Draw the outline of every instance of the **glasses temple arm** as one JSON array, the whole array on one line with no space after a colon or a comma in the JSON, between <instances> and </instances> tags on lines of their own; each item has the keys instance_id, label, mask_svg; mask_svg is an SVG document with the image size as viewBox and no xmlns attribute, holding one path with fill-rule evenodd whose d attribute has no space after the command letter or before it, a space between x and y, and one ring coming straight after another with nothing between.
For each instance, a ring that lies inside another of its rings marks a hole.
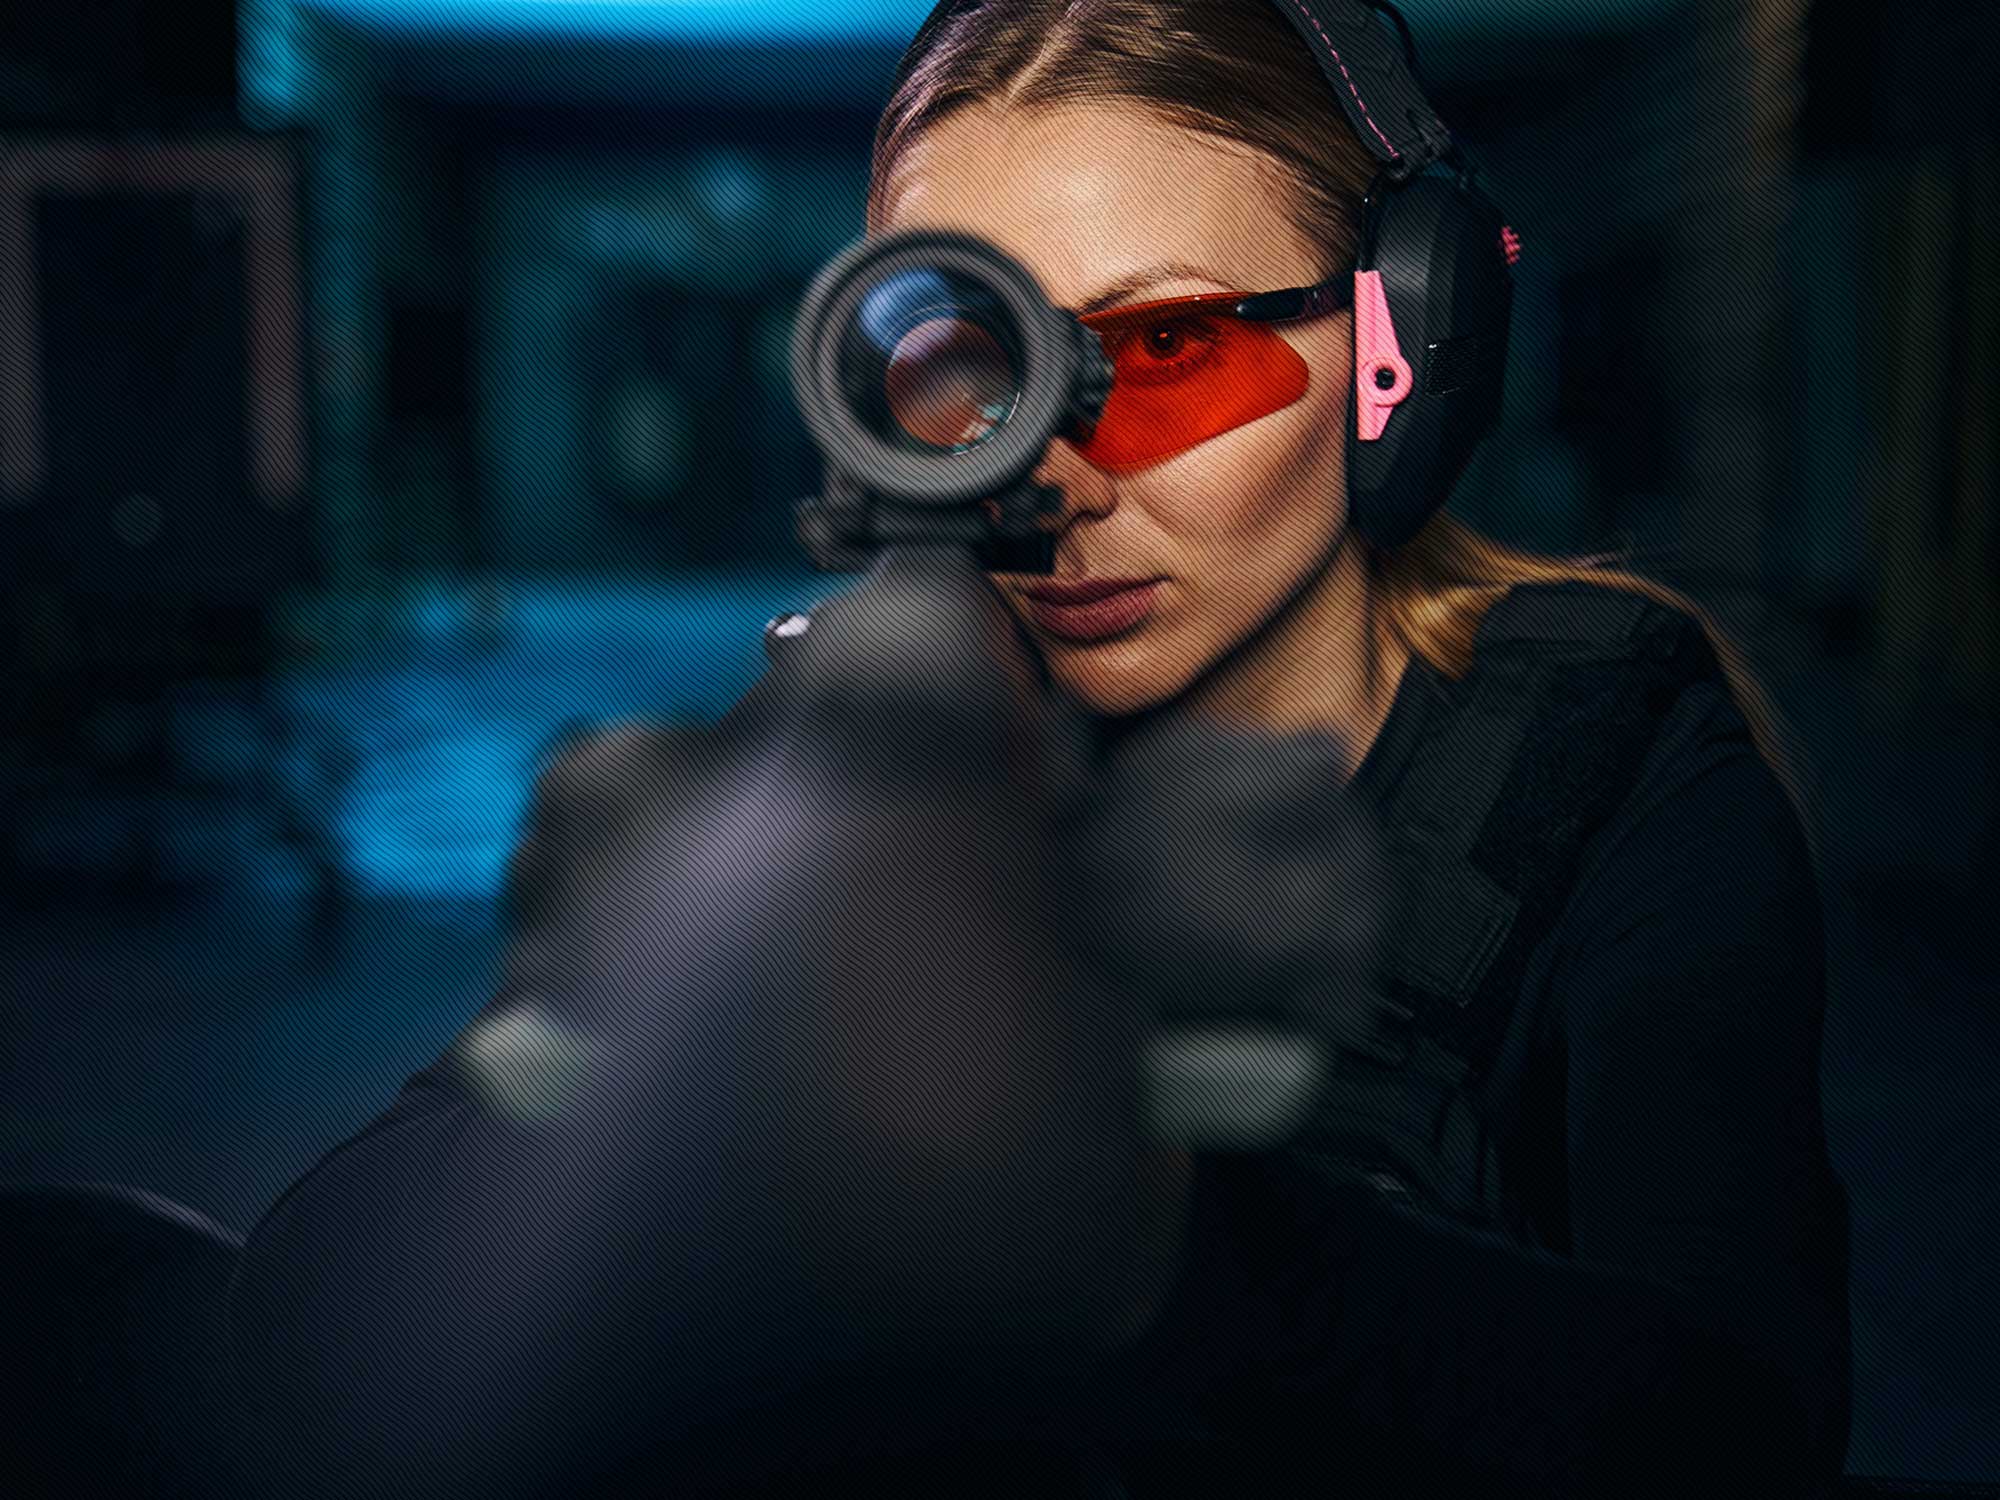
<instances>
[{"instance_id":1,"label":"glasses temple arm","mask_svg":"<svg viewBox=\"0 0 2000 1500\"><path fill-rule=\"evenodd\" d=\"M1236 316L1255 321L1287 321L1330 313L1352 305L1354 290L1352 273L1346 273L1313 286L1285 289L1246 297L1235 304L1233 311Z\"/></svg>"}]
</instances>

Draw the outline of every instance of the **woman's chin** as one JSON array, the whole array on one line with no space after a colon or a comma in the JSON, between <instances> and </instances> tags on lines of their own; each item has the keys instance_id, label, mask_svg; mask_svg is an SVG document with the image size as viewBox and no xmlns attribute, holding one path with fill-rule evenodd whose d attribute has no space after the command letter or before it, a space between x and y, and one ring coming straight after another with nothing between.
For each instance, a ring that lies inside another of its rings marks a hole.
<instances>
[{"instance_id":1,"label":"woman's chin","mask_svg":"<svg viewBox=\"0 0 2000 1500\"><path fill-rule=\"evenodd\" d=\"M1049 655L1051 681L1080 706L1099 717L1121 717L1150 709L1172 698L1188 680L1186 674L1172 672L1157 658L1122 661L1093 653L1056 651Z\"/></svg>"}]
</instances>

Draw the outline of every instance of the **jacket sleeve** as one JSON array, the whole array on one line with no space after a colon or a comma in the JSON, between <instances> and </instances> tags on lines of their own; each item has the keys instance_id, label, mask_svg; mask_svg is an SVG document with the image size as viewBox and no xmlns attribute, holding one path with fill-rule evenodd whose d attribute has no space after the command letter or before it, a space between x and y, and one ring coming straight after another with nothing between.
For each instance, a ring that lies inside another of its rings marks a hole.
<instances>
[{"instance_id":1,"label":"jacket sleeve","mask_svg":"<svg viewBox=\"0 0 2000 1500\"><path fill-rule=\"evenodd\" d=\"M928 803L866 819L857 855L846 822L826 831L789 815L794 781L764 781L760 739L725 762L698 825L657 821L644 794L678 773L674 737L641 728L574 742L541 778L512 876L513 927L493 1000L382 1114L293 1183L252 1230L229 1298L230 1336L246 1404L279 1479L273 1493L510 1497L574 1494L592 1473L614 1483L624 1466L696 1486L751 1478L789 1442L891 1443L934 1411L942 1421L1020 1375L1015 1363L1086 1358L1065 1343L1095 1315L1118 1254L1119 1091L1062 1075L1094 1064L1032 944L987 927L976 950L945 941L899 948L874 942L859 888L805 860L853 858L870 872L865 895L901 914L936 863L890 859ZM940 882L919 915L943 923L962 914L963 886Z\"/></svg>"},{"instance_id":2,"label":"jacket sleeve","mask_svg":"<svg viewBox=\"0 0 2000 1500\"><path fill-rule=\"evenodd\" d=\"M1382 1483L1403 1494L1451 1484L1479 1494L1827 1494L1844 1461L1850 1407L1846 1197L1827 1160L1818 1090L1825 965L1818 893L1795 813L1725 698L1700 687L1678 705L1633 798L1596 842L1570 907L1539 955L1550 1004L1544 1084L1558 1093L1565 1125L1569 1244L1558 1254L1411 1215L1360 1189L1312 1181L1278 1155L1202 1162L1195 1249L1174 1301L1130 1363L1135 1384L1188 1401L1228 1446L1231 1465L1268 1464L1292 1483Z\"/></svg>"},{"instance_id":3,"label":"jacket sleeve","mask_svg":"<svg viewBox=\"0 0 2000 1500\"><path fill-rule=\"evenodd\" d=\"M505 883L511 933L492 997L437 1060L410 1078L388 1107L291 1183L252 1229L229 1295L230 1340L251 1431L277 1494L530 1495L559 1463L554 1448L611 1448L621 1427L606 1406L622 1387L650 1384L671 1400L670 1379L638 1362L633 1340L618 1339L597 1311L618 1305L607 1289L656 1279L640 1248L619 1239L615 1200L663 1211L661 1156L675 1147L632 1106L644 1082L629 1071L577 1089L585 1048L614 1034L639 1051L643 1017L586 1014L564 1003L558 956L537 934L538 915L554 908L591 821L617 815L619 783L647 773L652 741L643 730L575 738L539 777ZM671 1293L655 1286L660 1303L622 1308L635 1334ZM589 1363L560 1369L561 1348L590 1351Z\"/></svg>"}]
</instances>

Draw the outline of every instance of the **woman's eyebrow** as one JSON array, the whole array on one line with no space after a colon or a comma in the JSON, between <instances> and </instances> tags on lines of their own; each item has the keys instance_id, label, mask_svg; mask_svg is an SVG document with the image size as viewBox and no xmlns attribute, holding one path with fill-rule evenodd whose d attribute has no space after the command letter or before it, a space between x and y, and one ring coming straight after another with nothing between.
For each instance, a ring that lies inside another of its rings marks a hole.
<instances>
[{"instance_id":1,"label":"woman's eyebrow","mask_svg":"<svg viewBox=\"0 0 2000 1500\"><path fill-rule=\"evenodd\" d=\"M1175 279L1194 279L1210 281L1227 288L1231 283L1216 274L1212 268L1182 261L1165 261L1156 263L1121 277L1103 287L1090 298L1076 306L1073 311L1083 314L1099 311L1135 292Z\"/></svg>"}]
</instances>

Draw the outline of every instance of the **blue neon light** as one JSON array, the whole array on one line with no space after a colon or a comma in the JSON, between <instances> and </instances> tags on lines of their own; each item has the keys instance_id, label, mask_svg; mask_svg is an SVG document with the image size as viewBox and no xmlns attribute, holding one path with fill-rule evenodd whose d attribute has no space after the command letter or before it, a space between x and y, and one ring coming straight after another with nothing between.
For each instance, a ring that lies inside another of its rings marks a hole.
<instances>
[{"instance_id":1,"label":"blue neon light","mask_svg":"<svg viewBox=\"0 0 2000 1500\"><path fill-rule=\"evenodd\" d=\"M933 0L297 0L307 9L373 26L435 35L495 32L584 37L731 42L907 42L931 7Z\"/></svg>"}]
</instances>

